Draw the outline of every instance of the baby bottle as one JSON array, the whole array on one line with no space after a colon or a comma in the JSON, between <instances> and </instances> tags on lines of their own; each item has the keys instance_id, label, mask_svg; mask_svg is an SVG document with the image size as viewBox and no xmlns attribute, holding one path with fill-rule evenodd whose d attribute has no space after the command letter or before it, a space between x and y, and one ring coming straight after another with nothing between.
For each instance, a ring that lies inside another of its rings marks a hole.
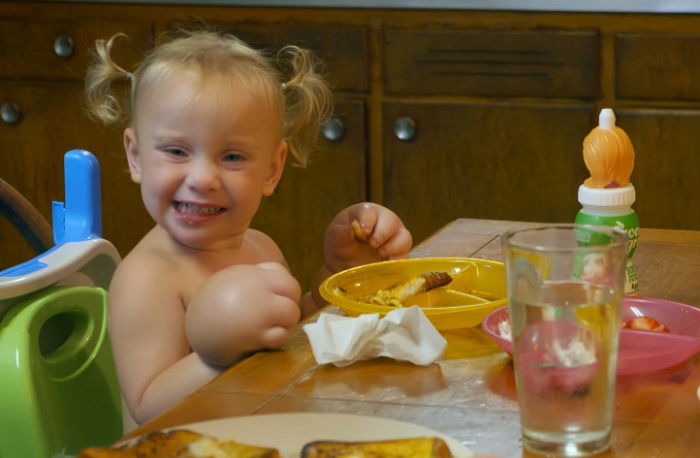
<instances>
[{"instance_id":1,"label":"baby bottle","mask_svg":"<svg viewBox=\"0 0 700 458\"><path fill-rule=\"evenodd\" d=\"M627 258L625 285L625 294L630 295L638 294L638 281L632 262L639 234L639 219L632 206L635 200L635 189L629 180L634 164L634 149L626 133L615 125L615 116L612 109L603 108L599 116L599 125L586 136L583 143L583 156L585 164L591 175L579 188L578 200L582 207L575 217L575 223L616 226L626 230L628 235ZM597 274L593 271L590 275Z\"/></svg>"}]
</instances>

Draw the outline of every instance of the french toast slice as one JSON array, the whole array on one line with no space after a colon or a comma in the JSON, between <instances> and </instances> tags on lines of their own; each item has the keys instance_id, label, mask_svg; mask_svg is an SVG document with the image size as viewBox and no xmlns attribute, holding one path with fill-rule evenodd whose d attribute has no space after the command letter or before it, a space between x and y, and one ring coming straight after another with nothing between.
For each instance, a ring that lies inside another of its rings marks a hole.
<instances>
[{"instance_id":1,"label":"french toast slice","mask_svg":"<svg viewBox=\"0 0 700 458\"><path fill-rule=\"evenodd\" d=\"M449 458L453 456L447 444L443 439L436 437L419 437L415 438L374 441L351 442L329 441L315 441L307 444L302 448L301 458L379 458Z\"/></svg>"},{"instance_id":2,"label":"french toast slice","mask_svg":"<svg viewBox=\"0 0 700 458\"><path fill-rule=\"evenodd\" d=\"M145 435L134 443L119 447L93 447L82 450L77 458L150 458L157 457L180 458L279 458L279 452L275 449L240 443L232 440L221 440L189 430L180 429L167 432L155 432Z\"/></svg>"}]
</instances>

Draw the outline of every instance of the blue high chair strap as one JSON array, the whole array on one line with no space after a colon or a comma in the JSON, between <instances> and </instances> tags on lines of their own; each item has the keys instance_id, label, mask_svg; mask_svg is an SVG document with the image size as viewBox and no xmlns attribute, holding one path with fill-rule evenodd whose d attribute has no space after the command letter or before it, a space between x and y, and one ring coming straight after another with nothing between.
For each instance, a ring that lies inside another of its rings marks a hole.
<instances>
[{"instance_id":1,"label":"blue high chair strap","mask_svg":"<svg viewBox=\"0 0 700 458\"><path fill-rule=\"evenodd\" d=\"M54 240L57 245L69 242L82 241L102 236L101 209L100 168L97 159L89 151L76 149L67 152L64 157L65 203L53 201L52 212L52 217Z\"/></svg>"},{"instance_id":2,"label":"blue high chair strap","mask_svg":"<svg viewBox=\"0 0 700 458\"><path fill-rule=\"evenodd\" d=\"M81 274L81 280L69 283L91 285L107 288L113 272L120 259L118 252L111 243L101 238L102 227L101 218L100 170L98 161L92 153L84 150L71 150L64 155L65 202L53 202L52 220L55 246L30 260L0 272L0 315L16 298Z\"/></svg>"}]
</instances>

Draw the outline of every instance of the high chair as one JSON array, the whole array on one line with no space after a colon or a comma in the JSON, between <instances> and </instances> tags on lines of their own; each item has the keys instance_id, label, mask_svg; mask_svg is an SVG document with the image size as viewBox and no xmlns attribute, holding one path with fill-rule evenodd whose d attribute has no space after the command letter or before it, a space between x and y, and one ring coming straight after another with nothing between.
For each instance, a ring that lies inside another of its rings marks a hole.
<instances>
[{"instance_id":1,"label":"high chair","mask_svg":"<svg viewBox=\"0 0 700 458\"><path fill-rule=\"evenodd\" d=\"M71 150L64 156L65 202L53 202L52 221L54 246L30 260L0 272L0 457L54 457L75 455L84 447L110 444L122 436L122 411L120 394L108 332L106 290L120 258L115 246L101 237L101 206L99 164L95 157L87 151Z\"/></svg>"}]
</instances>

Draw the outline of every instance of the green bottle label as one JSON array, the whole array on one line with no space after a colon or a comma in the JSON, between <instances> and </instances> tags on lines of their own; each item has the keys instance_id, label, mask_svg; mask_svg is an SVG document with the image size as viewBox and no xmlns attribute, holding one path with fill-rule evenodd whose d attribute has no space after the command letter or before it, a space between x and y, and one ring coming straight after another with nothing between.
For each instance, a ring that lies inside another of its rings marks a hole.
<instances>
[{"instance_id":1,"label":"green bottle label","mask_svg":"<svg viewBox=\"0 0 700 458\"><path fill-rule=\"evenodd\" d=\"M588 224L609 226L623 228L628 234L627 255L626 278L625 285L625 294L638 294L639 289L637 276L631 261L636 249L640 226L638 217L635 212L620 216L600 216L587 214L580 211L576 214L575 223L580 224Z\"/></svg>"}]
</instances>

